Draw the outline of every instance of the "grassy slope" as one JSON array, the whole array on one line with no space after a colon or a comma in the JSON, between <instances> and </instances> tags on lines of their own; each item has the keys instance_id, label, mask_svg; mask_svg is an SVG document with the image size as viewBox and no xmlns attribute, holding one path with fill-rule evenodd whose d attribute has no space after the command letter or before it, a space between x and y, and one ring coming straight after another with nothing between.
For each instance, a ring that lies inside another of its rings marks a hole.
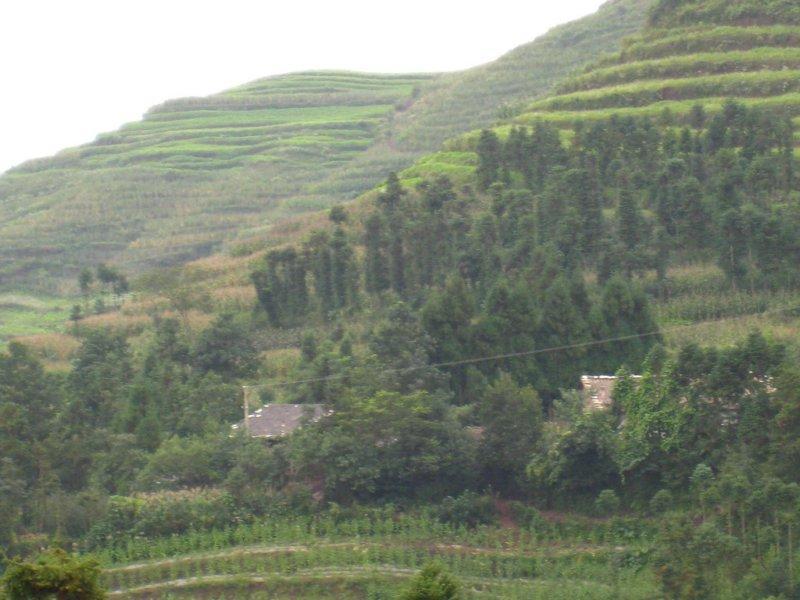
<instances>
[{"instance_id":1,"label":"grassy slope","mask_svg":"<svg viewBox=\"0 0 800 600\"><path fill-rule=\"evenodd\" d=\"M444 139L495 121L500 105L516 104L542 95L577 66L617 47L620 39L640 27L648 0L613 0L596 15L565 25L487 65L444 76L406 75L388 76L347 73L304 73L263 79L207 98L180 99L153 108L141 122L131 123L84 146L63 151L55 157L31 161L0 178L0 286L9 289L31 288L56 294L81 265L108 259L134 271L186 261L221 250L225 242L264 236L265 228L283 218L354 197L378 183L388 171L412 164L415 158L437 149Z\"/></svg>"},{"instance_id":2,"label":"grassy slope","mask_svg":"<svg viewBox=\"0 0 800 600\"><path fill-rule=\"evenodd\" d=\"M265 79L207 98L177 100L152 109L142 121L128 125L85 146L67 150L54 157L24 164L0 179L0 237L7 241L0 252L0 274L10 283L56 284L48 276L71 275L81 265L116 258L129 272L154 265L176 263L211 252L222 241L281 214L321 206L368 188L376 179L346 172L348 163L380 140L393 114L406 105L433 77L368 75L345 73L305 73ZM397 156L389 152L377 159L375 178L396 164ZM318 190L316 185L335 172L341 174L337 189Z\"/></svg>"},{"instance_id":3,"label":"grassy slope","mask_svg":"<svg viewBox=\"0 0 800 600\"><path fill-rule=\"evenodd\" d=\"M797 70L800 63L800 25L774 24L733 26L712 24L687 27L648 28L640 35L627 41L621 52L561 84L557 95L532 103L518 119L522 122L549 120L567 125L578 119L604 118L611 114L658 116L666 107L679 116L688 113L695 104L703 104L709 112L715 112L729 98L739 99L752 106L760 106L792 115L800 115L800 99Z\"/></svg>"}]
</instances>

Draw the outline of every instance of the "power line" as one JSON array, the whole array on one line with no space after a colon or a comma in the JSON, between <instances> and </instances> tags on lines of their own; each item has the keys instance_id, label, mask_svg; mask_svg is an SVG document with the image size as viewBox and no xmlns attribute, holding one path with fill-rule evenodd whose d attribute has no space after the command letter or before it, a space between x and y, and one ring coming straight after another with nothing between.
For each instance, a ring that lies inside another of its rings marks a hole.
<instances>
[{"instance_id":1,"label":"power line","mask_svg":"<svg viewBox=\"0 0 800 600\"><path fill-rule=\"evenodd\" d=\"M701 324L714 323L719 323L786 312L800 309L800 305L772 309L757 313L728 317L696 323L675 326L659 330L564 345L517 352L478 357L421 365L412 367L385 369L376 372L374 375L403 374L430 368L443 368L524 357L590 347L613 343L658 336L670 332L696 327ZM247 386L242 386L248 388L255 388L268 387L279 388L305 384L339 380L346 378L349 374L334 374L321 377L296 380L281 381Z\"/></svg>"}]
</instances>

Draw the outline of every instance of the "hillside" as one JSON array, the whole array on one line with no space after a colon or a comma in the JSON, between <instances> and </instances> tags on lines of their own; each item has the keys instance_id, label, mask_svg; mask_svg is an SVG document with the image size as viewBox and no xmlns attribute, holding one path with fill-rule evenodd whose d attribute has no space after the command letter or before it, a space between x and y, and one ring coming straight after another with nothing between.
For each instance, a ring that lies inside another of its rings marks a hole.
<instances>
[{"instance_id":1,"label":"hillside","mask_svg":"<svg viewBox=\"0 0 800 600\"><path fill-rule=\"evenodd\" d=\"M644 23L651 0L612 0L601 6L597 13L574 22L560 26L533 42L513 50L493 63L477 67L466 72L443 76L407 111L397 118L397 139L404 145L429 151L437 149L440 144L464 131L468 123L474 128L491 125L501 116L517 109L530 99L546 94L570 72L595 57L617 50L621 39L638 31Z\"/></svg>"},{"instance_id":2,"label":"hillside","mask_svg":"<svg viewBox=\"0 0 800 600\"><path fill-rule=\"evenodd\" d=\"M694 105L702 105L708 115L719 111L726 100L735 98L749 107L762 107L775 114L800 115L800 20L796 3L778 0L773 2L701 2L664 0L655 7L648 26L640 35L626 39L620 53L597 62L580 75L570 78L558 86L556 94L533 103L518 118L518 122L531 123L542 120L568 125L577 120L603 119L612 114L620 116L649 116L686 123Z\"/></svg>"},{"instance_id":3,"label":"hillside","mask_svg":"<svg viewBox=\"0 0 800 600\"><path fill-rule=\"evenodd\" d=\"M435 150L445 138L494 122L502 105L514 105L546 93L557 80L598 55L614 50L622 37L635 31L642 23L647 0L614 0L594 15L560 28L488 65L449 75L369 75L350 73L304 73L268 78L211 96L170 101L148 111L143 120L99 136L93 143L25 164L0 177L0 286L6 290L29 289L59 294L70 290L71 279L83 265L112 260L131 272L183 262L219 251L224 245L262 235L264 227L290 215L323 208L373 187L391 170L411 164L416 156Z\"/></svg>"},{"instance_id":4,"label":"hillside","mask_svg":"<svg viewBox=\"0 0 800 600\"><path fill-rule=\"evenodd\" d=\"M275 171L295 175L320 164L311 188L292 188L274 210L257 212L209 255L139 274L127 288L140 238L118 254L118 264L82 271L64 332L13 340L0 353L0 543L0 597L29 598L32 590L105 589L115 598L418 598L743 600L798 597L800 586L800 256L800 163L796 104L800 39L793 3L777 0L659 0L642 30L618 50L556 84L552 94L505 106L495 121L478 104L453 103L464 121L490 123L466 133L432 112L449 76L377 76L309 73L265 80L216 97L167 103L94 150L99 170L145 168L177 186L196 172L247 190L245 174ZM284 109L278 129L306 129L286 145L241 139L253 152L208 153L187 159L170 144L218 146L205 132L217 115L219 130L258 127ZM17 321L22 328L69 310L54 297L4 293L0 308L31 306L40 316ZM412 126L429 118L429 138L457 134L431 154L402 139L428 139ZM275 104L301 86L308 106L256 107L262 89ZM359 150L326 134L358 123ZM335 204L332 190L355 189L377 180L353 201ZM187 230L218 198L184 209ZM290 151L305 136L312 140L308 162ZM336 80L343 86L321 106L311 105L311 95L326 96ZM179 128L192 142L166 139ZM379 176L392 161L407 168ZM473 91L492 87L476 78ZM602 13L629 6L611 2Z\"/></svg>"}]
</instances>

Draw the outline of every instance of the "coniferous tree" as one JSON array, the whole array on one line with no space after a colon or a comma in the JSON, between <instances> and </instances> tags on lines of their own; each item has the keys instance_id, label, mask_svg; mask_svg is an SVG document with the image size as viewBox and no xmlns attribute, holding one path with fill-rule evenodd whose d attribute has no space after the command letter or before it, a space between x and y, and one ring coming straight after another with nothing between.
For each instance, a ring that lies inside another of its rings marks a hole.
<instances>
[{"instance_id":1,"label":"coniferous tree","mask_svg":"<svg viewBox=\"0 0 800 600\"><path fill-rule=\"evenodd\" d=\"M306 244L305 251L314 283L314 294L321 310L323 315L327 316L337 305L334 287L334 278L330 236L324 231L313 232Z\"/></svg>"},{"instance_id":2,"label":"coniferous tree","mask_svg":"<svg viewBox=\"0 0 800 600\"><path fill-rule=\"evenodd\" d=\"M390 280L388 274L388 259L386 255L386 240L384 220L380 214L372 213L365 219L364 230L364 246L365 250L364 265L365 288L367 292L374 294L387 290L390 286Z\"/></svg>"},{"instance_id":3,"label":"coniferous tree","mask_svg":"<svg viewBox=\"0 0 800 600\"><path fill-rule=\"evenodd\" d=\"M493 131L484 129L481 133L478 141L476 150L478 155L478 166L476 172L478 180L478 184L481 190L487 190L491 184L498 180L501 166L501 147L500 142L497 136Z\"/></svg>"},{"instance_id":4,"label":"coniferous tree","mask_svg":"<svg viewBox=\"0 0 800 600\"><path fill-rule=\"evenodd\" d=\"M358 292L357 288L358 276L354 254L345 232L341 227L337 227L331 239L331 258L332 284L334 303L335 308L343 308L356 305L358 301Z\"/></svg>"}]
</instances>

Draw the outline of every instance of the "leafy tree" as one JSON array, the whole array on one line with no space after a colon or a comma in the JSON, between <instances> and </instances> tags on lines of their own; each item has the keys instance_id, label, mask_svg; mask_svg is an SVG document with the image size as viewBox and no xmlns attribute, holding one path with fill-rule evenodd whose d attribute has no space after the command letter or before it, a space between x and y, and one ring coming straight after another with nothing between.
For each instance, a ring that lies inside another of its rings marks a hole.
<instances>
[{"instance_id":1,"label":"leafy tree","mask_svg":"<svg viewBox=\"0 0 800 600\"><path fill-rule=\"evenodd\" d=\"M329 220L333 223L337 225L341 225L346 222L348 218L346 210L341 206L335 206L330 209L329 214Z\"/></svg>"},{"instance_id":2,"label":"leafy tree","mask_svg":"<svg viewBox=\"0 0 800 600\"><path fill-rule=\"evenodd\" d=\"M85 298L90 293L92 284L94 283L94 273L88 268L83 268L79 275L78 282L81 293Z\"/></svg>"},{"instance_id":3,"label":"leafy tree","mask_svg":"<svg viewBox=\"0 0 800 600\"><path fill-rule=\"evenodd\" d=\"M744 572L744 563L742 559L741 546L736 539L721 532L710 521L696 528L687 515L681 515L665 522L662 527L654 559L655 571L667 598L694 600L715 597L720 590L716 588L717 582L735 579L734 574Z\"/></svg>"},{"instance_id":4,"label":"leafy tree","mask_svg":"<svg viewBox=\"0 0 800 600\"><path fill-rule=\"evenodd\" d=\"M581 416L575 424L556 439L552 440L544 453L535 454L526 471L534 487L551 500L555 497L567 498L584 495L592 496L604 489L612 489L618 487L619 477L614 458L613 417L607 413L592 413Z\"/></svg>"},{"instance_id":5,"label":"leafy tree","mask_svg":"<svg viewBox=\"0 0 800 600\"><path fill-rule=\"evenodd\" d=\"M340 402L336 412L315 426L304 428L293 435L292 444L294 468L307 475L323 476L328 497L336 502L381 498L429 498L463 488L472 476L471 452L468 439L452 417L445 403L425 391L404 395L396 393L382 392L367 398L349 398Z\"/></svg>"},{"instance_id":6,"label":"leafy tree","mask_svg":"<svg viewBox=\"0 0 800 600\"><path fill-rule=\"evenodd\" d=\"M485 480L498 490L512 492L521 489L526 467L532 456L541 436L543 415L541 403L535 390L531 387L519 387L508 374L502 372L497 381L486 389L478 408L481 423L484 427L478 454L482 458Z\"/></svg>"},{"instance_id":7,"label":"leafy tree","mask_svg":"<svg viewBox=\"0 0 800 600\"><path fill-rule=\"evenodd\" d=\"M258 355L246 325L229 313L223 313L205 330L201 333L193 353L193 361L202 372L213 371L227 378L252 376L258 367Z\"/></svg>"},{"instance_id":8,"label":"leafy tree","mask_svg":"<svg viewBox=\"0 0 800 600\"><path fill-rule=\"evenodd\" d=\"M251 273L251 277L260 307L265 311L272 326L282 326L294 323L297 319L306 314L308 306L307 271L306 259L293 248L268 252L261 266ZM316 286L320 285L320 279L325 276L330 277L329 257L327 267L322 269L322 276L319 270L315 273ZM317 293L321 293L318 286Z\"/></svg>"},{"instance_id":9,"label":"leafy tree","mask_svg":"<svg viewBox=\"0 0 800 600\"><path fill-rule=\"evenodd\" d=\"M400 182L396 172L391 172L388 176L383 192L378 197L377 204L389 215L394 215L399 209L403 198L407 193Z\"/></svg>"},{"instance_id":10,"label":"leafy tree","mask_svg":"<svg viewBox=\"0 0 800 600\"><path fill-rule=\"evenodd\" d=\"M335 308L339 309L357 305L358 301L358 291L357 287L359 276L357 270L354 253L344 231L341 227L337 227L331 239L331 279L333 295L333 304Z\"/></svg>"}]
</instances>

